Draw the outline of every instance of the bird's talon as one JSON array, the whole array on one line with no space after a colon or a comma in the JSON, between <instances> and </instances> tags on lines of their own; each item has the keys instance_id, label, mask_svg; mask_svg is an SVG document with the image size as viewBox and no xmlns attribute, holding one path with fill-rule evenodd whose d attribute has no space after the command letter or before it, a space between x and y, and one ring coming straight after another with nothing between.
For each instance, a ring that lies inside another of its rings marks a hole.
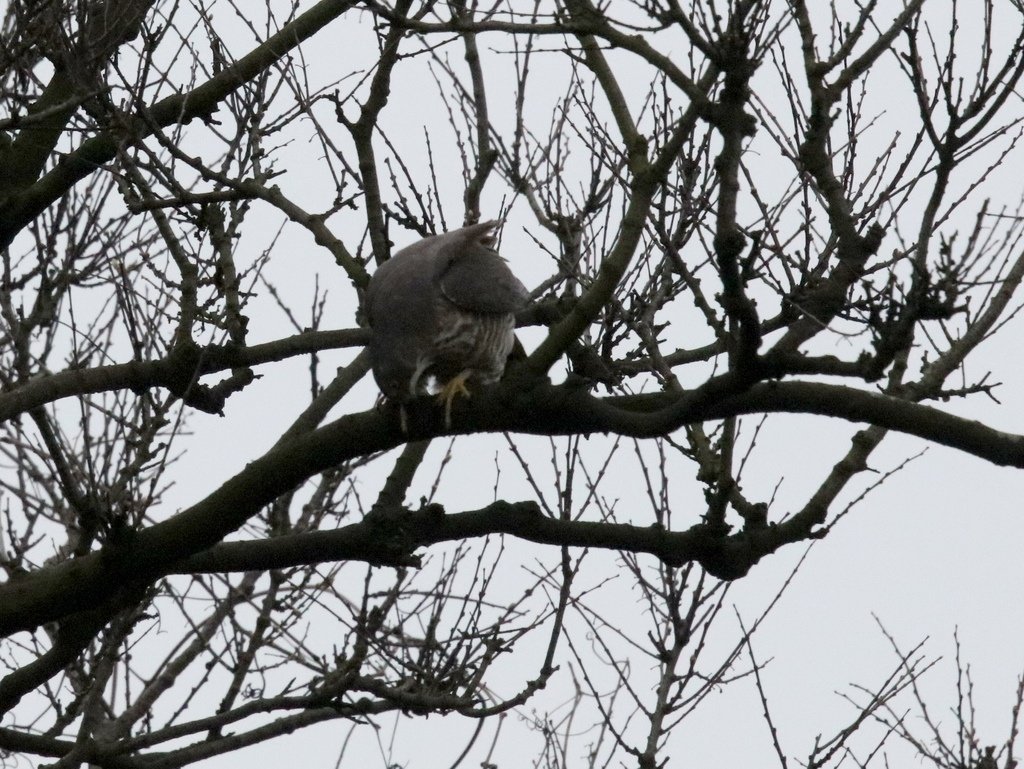
<instances>
[{"instance_id":1,"label":"bird's talon","mask_svg":"<svg viewBox=\"0 0 1024 769\"><path fill-rule=\"evenodd\" d=\"M444 404L445 429L451 429L452 401L460 394L470 398L467 380L473 378L482 384L498 381L512 352L516 352L515 313L526 305L530 294L494 249L496 221L489 221L439 235L427 237L400 250L373 273L364 296L364 312L372 334L368 350L374 377L385 396L402 404L426 394L428 380L444 381L452 371L460 373L445 382L437 401ZM410 416L403 406L399 415L402 432L408 434ZM518 358L526 355L518 344Z\"/></svg>"},{"instance_id":2,"label":"bird's talon","mask_svg":"<svg viewBox=\"0 0 1024 769\"><path fill-rule=\"evenodd\" d=\"M457 395L462 395L468 398L471 397L471 392L466 386L466 382L473 373L469 371L464 371L447 382L436 396L438 401L444 404L444 412L445 416L444 423L446 431L451 429L451 415L452 403Z\"/></svg>"}]
</instances>

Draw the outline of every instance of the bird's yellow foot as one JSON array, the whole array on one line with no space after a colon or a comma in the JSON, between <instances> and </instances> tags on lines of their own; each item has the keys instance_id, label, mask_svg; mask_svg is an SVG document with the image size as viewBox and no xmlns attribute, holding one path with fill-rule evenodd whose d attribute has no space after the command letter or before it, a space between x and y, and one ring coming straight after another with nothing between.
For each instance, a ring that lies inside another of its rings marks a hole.
<instances>
[{"instance_id":1,"label":"bird's yellow foot","mask_svg":"<svg viewBox=\"0 0 1024 769\"><path fill-rule=\"evenodd\" d=\"M473 373L469 370L465 370L454 377L447 382L436 396L439 403L443 403L445 408L445 430L451 430L451 409L453 400L456 396L461 394L468 398L472 395L466 386L466 383Z\"/></svg>"}]
</instances>

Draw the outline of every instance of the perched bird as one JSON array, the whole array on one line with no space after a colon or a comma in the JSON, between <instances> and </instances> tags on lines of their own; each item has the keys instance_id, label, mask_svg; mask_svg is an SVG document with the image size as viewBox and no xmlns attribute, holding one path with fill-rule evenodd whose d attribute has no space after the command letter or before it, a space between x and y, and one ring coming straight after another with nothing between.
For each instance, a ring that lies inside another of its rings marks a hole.
<instances>
[{"instance_id":1,"label":"perched bird","mask_svg":"<svg viewBox=\"0 0 1024 769\"><path fill-rule=\"evenodd\" d=\"M493 248L495 220L423 239L400 250L374 272L367 289L365 300L366 315L371 331L369 350L374 378L385 397L402 405L403 429L405 417L404 403L427 392L432 378L440 389L437 399L445 405L445 426L450 428L451 403L458 394L469 396L468 382L484 385L498 381L503 374L507 358L514 345L515 312L526 304L527 290Z\"/></svg>"}]
</instances>

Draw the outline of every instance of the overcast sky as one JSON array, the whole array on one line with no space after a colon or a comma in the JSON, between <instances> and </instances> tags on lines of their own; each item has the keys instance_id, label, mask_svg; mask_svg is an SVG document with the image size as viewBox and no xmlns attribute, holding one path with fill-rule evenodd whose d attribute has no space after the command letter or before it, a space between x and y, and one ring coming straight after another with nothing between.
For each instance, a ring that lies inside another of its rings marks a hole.
<instances>
[{"instance_id":1,"label":"overcast sky","mask_svg":"<svg viewBox=\"0 0 1024 769\"><path fill-rule=\"evenodd\" d=\"M921 680L933 712L949 725L956 695L953 634L958 629L964 660L971 664L982 744L1004 741L1018 676L1024 668L1024 621L1021 499L1024 475L934 445L862 501L825 540L814 545L790 587L755 639L755 654L768 664L763 677L784 749L791 756L806 757L817 734L832 735L853 717L856 711L835 692L881 683L898 662L878 622L907 650L927 638L924 654L944 659ZM224 418L195 413L188 422L196 437L175 470L181 481L170 497L169 510L195 502L264 451L302 408L308 390L304 360L265 367L258 385L232 398ZM766 421L743 485L765 497L781 480L772 516L796 509L844 451L858 426L818 417L776 415ZM710 700L671 737L671 766L771 766L773 754L752 679L731 685ZM285 297L301 308L307 304L315 278L332 293L328 327L352 327L354 299L347 280L329 256L296 227L284 229L267 274ZM980 396L939 406L1014 433L1024 433L1024 367L1019 350L1024 318L1018 318L972 357L972 374L992 368L1000 404ZM423 59L402 63L385 116L393 137L412 165L423 159L423 126L427 124L434 149L443 159L446 133L444 110ZM453 511L476 508L494 498L496 458L502 465L499 494L509 500L529 498L529 488L500 435L458 439L452 460L472 469L473 485L442 485L438 500ZM338 722L308 729L209 763L214 766L288 765L301 747L305 766L331 767L349 724ZM447 767L461 748L453 734L468 735L474 724L434 716L402 724L389 759L406 767ZM745 621L752 621L772 598L806 549L796 544L766 559L732 587L728 601ZM353 30L347 17L303 47L312 78L338 77L318 65L334 59L345 69L374 54L375 45L365 26ZM551 242L519 204L506 222L502 252L531 289L550 272L546 258L528 236ZM313 209L325 207L334 194L311 145L297 141L283 153L289 161L279 184ZM623 519L646 526L653 519L638 489L632 448L623 448L603 492ZM512 106L510 59L500 38L481 40L495 122L508 121ZM528 101L534 122L541 124L566 87L565 63L554 53L537 66ZM542 743L515 715L508 716L495 756L502 769L529 765ZM879 77L871 104L887 111L864 141L881 143L908 118L906 95ZM702 515L691 467L679 464L673 483L675 527L686 528ZM527 543L510 543L505 577L513 586L535 560L555 564L558 551ZM883 474L927 447L919 439L891 435L869 464ZM1011 205L1021 197L1021 152L987 186L984 195ZM362 728L350 743L346 766L386 766L374 732ZM280 314L269 303L252 314L250 341L255 344L291 333ZM625 573L607 589L609 615L620 611L624 628L638 621ZM570 685L566 666L523 712L555 708L565 699ZM584 581L596 582L620 570L615 552L589 554ZM258 253L275 233L279 222L270 216L258 227L254 221L238 248ZM454 172L443 202L450 226L462 224L460 176ZM551 471L547 440L522 440L538 475ZM765 173L791 174L763 135L756 141ZM342 405L344 412L370 407L377 394L369 377ZM370 501L389 466L383 461L360 479ZM353 248L361 233L354 216L331 223ZM720 649L734 639L738 621L729 613L721 619ZM329 372L355 354L345 351L322 355L321 371ZM425 471L408 497L414 500L429 489L433 474ZM436 441L426 467L437 466L447 442ZM586 450L598 457L609 443L596 437ZM709 341L703 327L691 338L694 346ZM412 241L411 234L393 233L396 247ZM646 74L639 68L626 79L646 84ZM539 333L523 334L528 350ZM749 417L743 429L752 430L759 418ZM495 193L485 201L498 212ZM587 738L578 741L580 763ZM672 329L685 340L689 329ZM881 251L897 246L890 237Z\"/></svg>"},{"instance_id":2,"label":"overcast sky","mask_svg":"<svg viewBox=\"0 0 1024 769\"><path fill-rule=\"evenodd\" d=\"M982 743L1004 741L1017 677L1024 665L1021 541L1024 533L1020 502L1024 475L934 445L860 503L827 539L814 545L793 583L754 641L759 660L772 659L763 676L784 749L793 757L807 756L816 734L832 735L856 713L835 691L854 693L851 684L873 686L886 678L898 661L878 625L879 621L906 650L926 639L925 655L944 658L921 682L934 714L951 726L956 694L953 634L958 629L964 659L971 664ZM768 419L746 477L745 488L769 489L782 480L773 513L795 509L841 455L856 426L817 417L778 415ZM770 740L752 680L736 683L708 702L672 736L672 766L771 766ZM238 467L256 455L275 431L250 421L251 408L274 392L286 403L304 369L302 362L269 370L258 391L237 396L224 420L197 414L190 423L204 441L183 457L181 471L187 477L216 457L229 457ZM1020 318L980 350L971 363L974 374L989 366L1000 383L998 405L982 397L941 406L1012 432L1024 432ZM511 500L526 488L500 437L474 437L457 441L453 461L472 464L478 487L443 486L439 500L454 511L483 505L493 496L495 455L503 460L502 493ZM394 132L398 113L408 118L408 134L392 133L392 138L421 149L426 122L437 153L446 135L434 87L422 61L401 66L387 114ZM345 280L303 234L287 230L276 248L294 253L272 277L294 296L306 296L314 274L339 297L338 325L353 322ZM390 759L408 767L446 767L461 746L448 736L467 727L454 718L415 719L400 728ZM757 616L804 553L798 544L768 558L732 588L729 600L746 621ZM290 760L297 746L320 757L311 765L330 766L347 725L330 723L236 754L227 765ZM546 275L547 265L524 231L545 238L522 206L514 209L504 232L503 252L529 287ZM637 493L628 452L623 452L604 494L619 499L619 512L642 525L651 519ZM502 767L522 766L535 755L541 741L510 715L497 751ZM530 102L540 122L565 88L565 66L553 55L531 84ZM492 52L501 43L490 36L483 47L495 120L509 115L508 58ZM878 141L910 116L903 91L883 92L888 84L876 77L874 105L888 110L867 140ZM871 460L872 467L884 473L927 447L918 439L891 435ZM364 29L351 34L343 22L305 47L309 61L317 61L319 49L343 38L347 56L373 52ZM348 765L385 765L375 737L365 729L352 740ZM985 195L1012 205L1020 195L1019 159L987 187ZM695 486L679 465L677 527L689 526L702 512L692 505ZM524 711L554 707L567 695L565 670ZM253 319L253 342L271 338L281 330L273 311ZM593 577L619 569L614 552L591 553L587 563ZM183 503L200 497L223 477L206 474L209 488L198 482L177 490ZM517 547L527 563L533 558L553 563L557 552L528 544ZM288 169L315 199L317 176L300 165ZM459 189L451 189L446 213L452 226L460 224ZM376 393L368 379L356 401L345 401L348 409L371 404ZM549 462L545 440L526 440L538 466ZM409 499L416 499L432 478L428 471ZM325 371L348 355L324 356ZM622 623L637 621L630 607L623 606ZM293 151L314 164L308 144ZM278 416L283 427L294 414L284 406ZM729 615L722 620L724 630L735 630L737 622ZM239 445L253 446L249 456L228 450ZM507 579L523 574L509 562ZM358 238L358 230L340 230L342 237ZM393 235L398 247L412 238ZM434 445L432 457L437 461L443 447ZM765 164L782 162L764 153ZM363 478L369 492L374 480Z\"/></svg>"}]
</instances>

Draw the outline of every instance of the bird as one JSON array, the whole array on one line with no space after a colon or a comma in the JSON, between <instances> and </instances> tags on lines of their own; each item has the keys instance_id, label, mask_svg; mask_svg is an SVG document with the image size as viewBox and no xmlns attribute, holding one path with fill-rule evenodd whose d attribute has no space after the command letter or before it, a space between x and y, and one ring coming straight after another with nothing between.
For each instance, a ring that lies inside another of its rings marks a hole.
<instances>
[{"instance_id":1,"label":"bird","mask_svg":"<svg viewBox=\"0 0 1024 769\"><path fill-rule=\"evenodd\" d=\"M376 269L367 286L363 307L370 330L369 353L373 375L384 398L399 403L402 428L406 431L406 403L430 392L432 382L438 389L437 400L444 405L445 427L450 430L452 401L459 395L470 397L469 383L484 386L498 381L503 375L508 357L514 346L515 313L526 305L529 293L495 249L494 230L501 222L492 220L422 239L400 250Z\"/></svg>"}]
</instances>

